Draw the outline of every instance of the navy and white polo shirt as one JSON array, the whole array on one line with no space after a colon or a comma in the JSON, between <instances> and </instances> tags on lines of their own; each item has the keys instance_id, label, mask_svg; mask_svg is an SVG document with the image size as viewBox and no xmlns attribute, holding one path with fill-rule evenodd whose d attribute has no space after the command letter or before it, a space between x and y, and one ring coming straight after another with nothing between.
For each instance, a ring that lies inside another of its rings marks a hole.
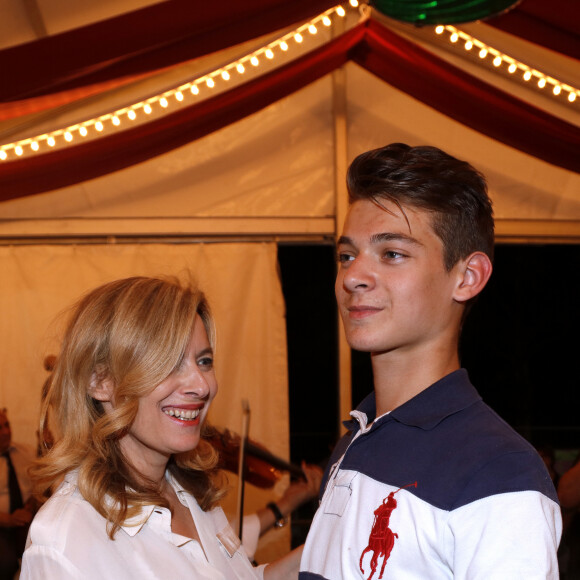
<instances>
[{"instance_id":1,"label":"navy and white polo shirt","mask_svg":"<svg viewBox=\"0 0 580 580\"><path fill-rule=\"evenodd\" d=\"M477 580L558 579L556 552L561 534L561 516L556 493L546 469L536 450L486 405L470 382L466 371L461 369L445 377L390 413L373 420L376 414L374 393L366 398L357 410L352 412L351 432L337 444L323 483L324 492L307 539L301 563L300 580L461 579Z\"/></svg>"}]
</instances>

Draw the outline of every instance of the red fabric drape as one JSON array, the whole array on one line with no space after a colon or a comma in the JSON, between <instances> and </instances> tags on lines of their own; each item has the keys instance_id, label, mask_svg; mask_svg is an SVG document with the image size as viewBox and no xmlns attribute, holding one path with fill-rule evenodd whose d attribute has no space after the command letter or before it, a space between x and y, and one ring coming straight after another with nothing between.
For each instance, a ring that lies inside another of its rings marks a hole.
<instances>
[{"instance_id":1,"label":"red fabric drape","mask_svg":"<svg viewBox=\"0 0 580 580\"><path fill-rule=\"evenodd\" d=\"M514 8L499 16L486 20L486 23L504 31L568 56L580 60L580 6L577 0L523 0Z\"/></svg>"},{"instance_id":2,"label":"red fabric drape","mask_svg":"<svg viewBox=\"0 0 580 580\"><path fill-rule=\"evenodd\" d=\"M204 0L169 0L110 19L0 51L0 73L2 78L10 81L0 83L0 102L20 100L148 72L190 60L272 32L315 16L336 4L334 0L258 0L222 0L215 2Z\"/></svg>"},{"instance_id":3,"label":"red fabric drape","mask_svg":"<svg viewBox=\"0 0 580 580\"><path fill-rule=\"evenodd\" d=\"M219 3L209 3L205 0L169 0L127 14L0 51L0 75L11 82L0 83L0 119L7 119L43 110L51 106L58 106L95 93L96 88L108 83L112 86L129 82L132 78L189 60L312 17L334 5L334 0L247 0L223 0ZM486 22L493 26L580 60L580 14L575 3L568 0L522 0L515 8Z\"/></svg>"},{"instance_id":4,"label":"red fabric drape","mask_svg":"<svg viewBox=\"0 0 580 580\"><path fill-rule=\"evenodd\" d=\"M305 86L332 71L346 62L348 49L363 37L365 28L359 26L310 54L260 78L200 103L141 126L76 146L16 161L0 163L0 201L11 199L62 187L100 176L141 162L193 141L255 112Z\"/></svg>"},{"instance_id":5,"label":"red fabric drape","mask_svg":"<svg viewBox=\"0 0 580 580\"><path fill-rule=\"evenodd\" d=\"M448 116L486 135L547 162L580 173L580 131L577 127L528 104L460 70L378 24L370 19L364 40L356 48L353 60L383 80Z\"/></svg>"},{"instance_id":6,"label":"red fabric drape","mask_svg":"<svg viewBox=\"0 0 580 580\"><path fill-rule=\"evenodd\" d=\"M335 0L222 0L216 3L205 0L168 0L120 16L20 45L0 50L0 76L10 81L0 83L0 103L23 100L146 73L193 59L310 18L336 4ZM522 0L513 9L495 18L488 20L489 24L575 58L580 58L580 16L576 0ZM24 104L28 109L32 109L32 104Z\"/></svg>"},{"instance_id":7,"label":"red fabric drape","mask_svg":"<svg viewBox=\"0 0 580 580\"><path fill-rule=\"evenodd\" d=\"M197 139L255 112L320 78L351 59L390 84L478 131L545 161L572 171L580 172L580 131L575 127L472 77L371 20L360 25L310 54L247 84L147 124L76 146L19 160L0 163L0 200L6 200L51 190L94 178L146 160Z\"/></svg>"}]
</instances>

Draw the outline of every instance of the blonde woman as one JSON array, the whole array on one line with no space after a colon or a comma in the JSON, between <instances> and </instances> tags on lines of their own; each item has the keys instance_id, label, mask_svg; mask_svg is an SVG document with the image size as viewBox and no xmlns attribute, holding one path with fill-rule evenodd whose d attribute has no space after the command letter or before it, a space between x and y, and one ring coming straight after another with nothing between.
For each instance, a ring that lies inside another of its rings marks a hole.
<instances>
[{"instance_id":1,"label":"blonde woman","mask_svg":"<svg viewBox=\"0 0 580 580\"><path fill-rule=\"evenodd\" d=\"M138 579L265 579L297 577L299 550L271 565L253 569L217 502L224 495L219 483L215 452L203 438L204 422L217 389L213 365L214 326L206 300L199 290L174 280L136 277L105 284L86 295L76 306L70 319L42 415L44 423L50 408L51 426L56 429L54 446L39 460L33 472L39 494L51 495L33 521L22 565L21 580Z\"/></svg>"}]
</instances>

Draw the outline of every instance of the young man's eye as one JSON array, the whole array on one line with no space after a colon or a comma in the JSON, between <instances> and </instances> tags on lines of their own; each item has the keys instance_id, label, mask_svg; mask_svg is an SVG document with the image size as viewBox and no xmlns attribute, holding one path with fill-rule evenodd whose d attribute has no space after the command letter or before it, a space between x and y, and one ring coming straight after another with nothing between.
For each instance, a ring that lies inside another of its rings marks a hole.
<instances>
[{"instance_id":1,"label":"young man's eye","mask_svg":"<svg viewBox=\"0 0 580 580\"><path fill-rule=\"evenodd\" d=\"M400 252L392 250L391 250L384 252L384 257L388 259L395 259L405 257L403 256L405 255Z\"/></svg>"},{"instance_id":2,"label":"young man's eye","mask_svg":"<svg viewBox=\"0 0 580 580\"><path fill-rule=\"evenodd\" d=\"M354 258L352 255L344 253L338 253L337 258L338 262L342 264L347 263L353 260Z\"/></svg>"}]
</instances>

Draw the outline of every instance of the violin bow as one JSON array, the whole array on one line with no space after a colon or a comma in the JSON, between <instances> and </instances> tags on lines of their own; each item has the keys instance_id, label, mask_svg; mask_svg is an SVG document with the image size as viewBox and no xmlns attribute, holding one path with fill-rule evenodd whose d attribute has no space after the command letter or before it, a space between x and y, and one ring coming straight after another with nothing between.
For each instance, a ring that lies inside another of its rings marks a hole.
<instances>
[{"instance_id":1,"label":"violin bow","mask_svg":"<svg viewBox=\"0 0 580 580\"><path fill-rule=\"evenodd\" d=\"M244 468L245 464L246 444L248 439L250 415L250 407L247 399L242 399L242 428L240 444L238 467L238 494L237 498L238 508L238 537L242 540L243 524L244 493L245 483Z\"/></svg>"}]
</instances>

